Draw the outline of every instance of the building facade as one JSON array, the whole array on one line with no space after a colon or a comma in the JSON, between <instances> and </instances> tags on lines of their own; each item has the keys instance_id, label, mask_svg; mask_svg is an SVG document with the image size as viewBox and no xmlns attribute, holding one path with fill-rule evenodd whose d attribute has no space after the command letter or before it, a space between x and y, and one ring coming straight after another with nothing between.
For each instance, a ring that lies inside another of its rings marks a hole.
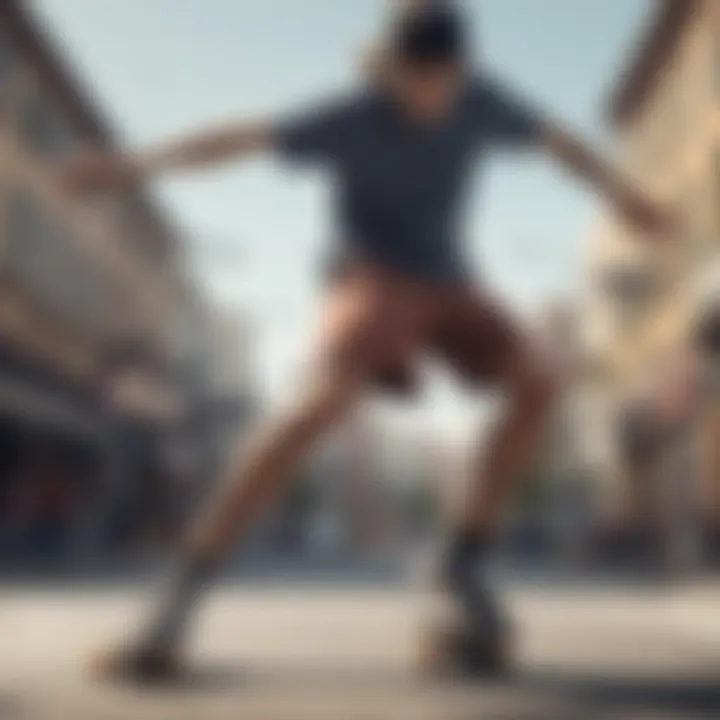
<instances>
[{"instance_id":1,"label":"building facade","mask_svg":"<svg viewBox=\"0 0 720 720\"><path fill-rule=\"evenodd\" d=\"M682 235L674 242L649 242L612 212L603 217L592 240L588 281L582 309L584 333L583 342L590 361L585 389L585 448L603 482L606 508L610 514L621 512L632 492L617 461L617 412L624 399L673 356L684 341L693 309L691 289L694 277L720 253L720 4L714 0L658 1L652 19L629 67L624 71L609 107L620 167L632 182L658 199L679 210L682 216Z\"/></svg>"},{"instance_id":2,"label":"building facade","mask_svg":"<svg viewBox=\"0 0 720 720\"><path fill-rule=\"evenodd\" d=\"M53 164L82 148L111 151L115 143L95 104L83 95L47 33L21 2L0 2L0 444L4 449L0 463L0 534L17 544L32 516L43 518L48 547L58 547L61 527L87 528L87 535L74 538L84 548L99 544L98 534L112 524L107 513L123 505L126 517L143 504L151 508L163 475L163 446L187 403L181 373L187 361L182 340L182 316L191 284L184 272L182 250L172 227L139 187L82 201L66 193L53 170ZM130 520L117 518L118 527Z\"/></svg>"}]
</instances>

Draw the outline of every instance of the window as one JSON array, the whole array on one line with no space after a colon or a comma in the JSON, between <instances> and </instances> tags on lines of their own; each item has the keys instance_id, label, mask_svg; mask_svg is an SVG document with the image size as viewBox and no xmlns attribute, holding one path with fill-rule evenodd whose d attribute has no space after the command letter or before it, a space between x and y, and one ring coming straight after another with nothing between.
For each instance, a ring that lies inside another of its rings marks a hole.
<instances>
[{"instance_id":1,"label":"window","mask_svg":"<svg viewBox=\"0 0 720 720\"><path fill-rule=\"evenodd\" d=\"M13 46L7 34L4 30L0 29L0 78L5 79L10 72L14 64L15 55Z\"/></svg>"},{"instance_id":2,"label":"window","mask_svg":"<svg viewBox=\"0 0 720 720\"><path fill-rule=\"evenodd\" d=\"M14 72L17 66L17 58L13 44L7 33L0 26L0 111L4 114L7 110L11 101Z\"/></svg>"},{"instance_id":3,"label":"window","mask_svg":"<svg viewBox=\"0 0 720 720\"><path fill-rule=\"evenodd\" d=\"M56 159L64 157L75 152L79 145L79 139L73 131L70 122L60 111L56 104L43 95L40 91L36 90L30 94L22 114L22 132L29 146L41 156L48 159Z\"/></svg>"},{"instance_id":4,"label":"window","mask_svg":"<svg viewBox=\"0 0 720 720\"><path fill-rule=\"evenodd\" d=\"M45 208L28 192L22 189L14 189L9 196L7 210L7 271L34 298L67 321L94 330L103 330L112 314L118 296L112 280L93 259L72 243L67 227L47 213Z\"/></svg>"},{"instance_id":5,"label":"window","mask_svg":"<svg viewBox=\"0 0 720 720\"><path fill-rule=\"evenodd\" d=\"M128 193L116 192L108 192L97 195L93 201L95 207L112 233L112 237L118 241L123 247L136 251L140 251L140 255L144 260L145 232L135 201Z\"/></svg>"},{"instance_id":6,"label":"window","mask_svg":"<svg viewBox=\"0 0 720 720\"><path fill-rule=\"evenodd\" d=\"M627 267L614 267L604 270L601 276L601 282L606 292L612 299L621 303L634 304L641 304L656 296L658 289L657 278L649 271Z\"/></svg>"},{"instance_id":7,"label":"window","mask_svg":"<svg viewBox=\"0 0 720 720\"><path fill-rule=\"evenodd\" d=\"M599 282L606 296L611 300L614 310L614 314L623 333L633 333L645 319L650 311L653 303L663 291L662 280L650 269L637 268L620 266L607 268L601 271Z\"/></svg>"},{"instance_id":8,"label":"window","mask_svg":"<svg viewBox=\"0 0 720 720\"><path fill-rule=\"evenodd\" d=\"M169 243L163 235L163 231L154 220L147 206L139 196L127 194L122 197L115 199L113 204L112 219L114 229L125 246L131 249L143 264L155 267L162 265L167 258Z\"/></svg>"},{"instance_id":9,"label":"window","mask_svg":"<svg viewBox=\"0 0 720 720\"><path fill-rule=\"evenodd\" d=\"M691 266L706 259L708 254L715 251L714 244L712 238L715 233L715 221L714 217L717 213L713 200L713 179L711 174L704 174L686 187L679 200L678 209L681 215L683 234L682 240L685 250L684 257ZM676 268L680 273L688 268L679 266Z\"/></svg>"}]
</instances>

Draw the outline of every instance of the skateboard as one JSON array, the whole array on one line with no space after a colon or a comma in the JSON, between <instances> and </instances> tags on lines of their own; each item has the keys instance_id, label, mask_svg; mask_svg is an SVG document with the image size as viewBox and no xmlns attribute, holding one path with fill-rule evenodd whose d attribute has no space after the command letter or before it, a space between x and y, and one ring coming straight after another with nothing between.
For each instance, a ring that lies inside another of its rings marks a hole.
<instances>
[{"instance_id":1,"label":"skateboard","mask_svg":"<svg viewBox=\"0 0 720 720\"><path fill-rule=\"evenodd\" d=\"M92 678L102 683L125 682L152 685L174 684L183 680L186 674L186 669L176 655L160 653L155 654L138 652L124 648L99 654L89 660L89 673Z\"/></svg>"},{"instance_id":2,"label":"skateboard","mask_svg":"<svg viewBox=\"0 0 720 720\"><path fill-rule=\"evenodd\" d=\"M422 629L419 658L420 670L424 675L440 677L449 676L458 676L472 678L495 678L507 675L512 668L512 634L507 623L479 624L467 615L452 598L436 595L431 607L427 609L426 620Z\"/></svg>"},{"instance_id":3,"label":"skateboard","mask_svg":"<svg viewBox=\"0 0 720 720\"><path fill-rule=\"evenodd\" d=\"M497 678L507 675L511 669L512 654L509 634L504 633L490 636L485 632L471 626L464 622L437 624L426 628L422 636L421 667L423 674L436 677L455 676L470 678Z\"/></svg>"}]
</instances>

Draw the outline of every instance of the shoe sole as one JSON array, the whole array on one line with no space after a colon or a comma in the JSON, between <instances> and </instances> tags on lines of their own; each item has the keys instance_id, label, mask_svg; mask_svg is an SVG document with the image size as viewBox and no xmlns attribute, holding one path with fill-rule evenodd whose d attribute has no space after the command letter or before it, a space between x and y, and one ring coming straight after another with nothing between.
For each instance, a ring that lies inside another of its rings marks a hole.
<instances>
[{"instance_id":1,"label":"shoe sole","mask_svg":"<svg viewBox=\"0 0 720 720\"><path fill-rule=\"evenodd\" d=\"M110 652L92 657L88 664L88 673L93 680L103 683L127 683L145 685L173 684L182 680L186 675L185 669L175 657L164 657L160 656L134 659L123 652Z\"/></svg>"},{"instance_id":2,"label":"shoe sole","mask_svg":"<svg viewBox=\"0 0 720 720\"><path fill-rule=\"evenodd\" d=\"M442 678L458 676L471 679L489 679L506 677L512 669L512 660L511 644L508 638L484 639L472 633L455 628L440 628L427 630L422 637L418 663L420 673L426 677Z\"/></svg>"}]
</instances>

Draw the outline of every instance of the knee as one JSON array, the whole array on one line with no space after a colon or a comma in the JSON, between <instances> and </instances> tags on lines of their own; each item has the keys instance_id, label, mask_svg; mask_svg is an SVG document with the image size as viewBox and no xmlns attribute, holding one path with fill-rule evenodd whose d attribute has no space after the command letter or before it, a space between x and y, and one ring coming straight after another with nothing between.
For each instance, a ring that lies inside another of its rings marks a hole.
<instances>
[{"instance_id":1,"label":"knee","mask_svg":"<svg viewBox=\"0 0 720 720\"><path fill-rule=\"evenodd\" d=\"M522 404L524 411L530 413L545 414L551 412L556 405L561 395L563 388L563 384L560 374L555 368L545 365L540 365L522 374L516 385L515 394L518 401Z\"/></svg>"},{"instance_id":2,"label":"knee","mask_svg":"<svg viewBox=\"0 0 720 720\"><path fill-rule=\"evenodd\" d=\"M339 372L334 368L330 368L324 365L318 365L308 370L303 376L298 384L299 389L295 411L291 414L301 422L310 422L322 425L330 425L343 419L355 406L361 395L361 385L359 379L348 373Z\"/></svg>"}]
</instances>

